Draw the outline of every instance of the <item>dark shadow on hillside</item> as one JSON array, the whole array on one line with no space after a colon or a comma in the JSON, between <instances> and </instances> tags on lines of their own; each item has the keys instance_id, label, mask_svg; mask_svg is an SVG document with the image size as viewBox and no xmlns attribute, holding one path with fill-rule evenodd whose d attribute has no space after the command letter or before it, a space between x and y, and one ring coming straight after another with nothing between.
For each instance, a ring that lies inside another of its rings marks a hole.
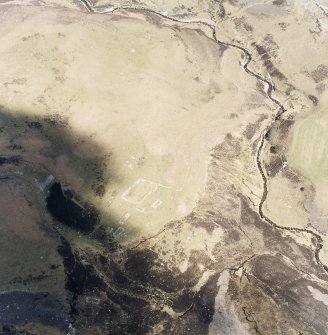
<instances>
[{"instance_id":1,"label":"dark shadow on hillside","mask_svg":"<svg viewBox=\"0 0 328 335\"><path fill-rule=\"evenodd\" d=\"M11 334L15 333L15 326L30 322L38 322L42 324L56 326L67 334L68 328L68 321L73 322L77 313L74 306L78 296L98 286L93 273L93 267L85 264L81 261L78 250L79 244L78 239L82 236L86 245L85 239L89 238L92 244L109 251L117 250L117 241L107 232L107 228L113 226L117 218L104 213L92 203L92 199L100 198L105 194L108 181L115 179L116 175L109 170L107 165L110 154L96 142L78 133L71 128L68 121L60 115L31 116L21 111L12 113L1 106L0 111L0 182L19 180L36 201L41 201L35 208L43 208L48 220L44 222L42 228L50 239L57 241L59 255L62 257L66 276L66 290L68 291L69 315L61 317L67 308L54 298L45 297L43 303L48 307L36 310L32 307L28 314L24 312L27 305L33 306L36 294L42 297L45 292L26 294L19 291L10 295L0 295L0 306L4 301L10 305L10 297L14 298L15 310L9 308L2 313L0 320L0 325L4 330L9 329ZM64 167L69 175L73 173L75 178L85 181L83 187L79 190L70 187L66 179L64 185L60 177L66 173L61 170L57 175L56 157L65 157L68 163ZM55 320L49 322L48 313L61 316ZM19 202L12 207L19 209ZM17 267L17 277L21 272ZM24 289L29 290L27 283ZM60 319L65 321L60 325Z\"/></svg>"}]
</instances>

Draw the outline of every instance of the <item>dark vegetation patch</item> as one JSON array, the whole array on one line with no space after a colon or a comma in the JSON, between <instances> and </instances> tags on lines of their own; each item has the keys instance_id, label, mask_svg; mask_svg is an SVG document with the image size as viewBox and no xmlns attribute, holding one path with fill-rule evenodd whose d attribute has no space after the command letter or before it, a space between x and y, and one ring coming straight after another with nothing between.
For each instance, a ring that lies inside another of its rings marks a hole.
<instances>
[{"instance_id":1,"label":"dark vegetation patch","mask_svg":"<svg viewBox=\"0 0 328 335\"><path fill-rule=\"evenodd\" d=\"M8 149L15 150L21 150L24 148L21 145L16 143L14 139L10 139L9 143L10 143L7 147Z\"/></svg>"},{"instance_id":2,"label":"dark vegetation patch","mask_svg":"<svg viewBox=\"0 0 328 335\"><path fill-rule=\"evenodd\" d=\"M190 290L185 289L184 291L173 297L172 306L173 310L177 313L180 313L185 311L191 306L192 306L195 294L195 293Z\"/></svg>"},{"instance_id":3,"label":"dark vegetation patch","mask_svg":"<svg viewBox=\"0 0 328 335\"><path fill-rule=\"evenodd\" d=\"M288 319L297 324L297 328L302 327L306 334L324 334L328 320L327 308L322 304L318 304L309 291L308 287L311 286L318 290L323 294L327 294L325 287L317 284L305 278L301 272L290 266L286 263L278 256L263 255L256 258L252 268L254 282L255 286L259 288L271 298L275 300L280 309L288 313Z\"/></svg>"},{"instance_id":4,"label":"dark vegetation patch","mask_svg":"<svg viewBox=\"0 0 328 335\"><path fill-rule=\"evenodd\" d=\"M299 273L295 270L287 266L281 259L276 256L266 255L257 256L252 264L252 271L256 277L271 287L275 287L281 285L283 285L287 283L297 279L299 277Z\"/></svg>"},{"instance_id":5,"label":"dark vegetation patch","mask_svg":"<svg viewBox=\"0 0 328 335\"><path fill-rule=\"evenodd\" d=\"M296 171L291 170L293 169L288 168L283 170L283 177L287 178L288 179L294 183L300 183L301 181L301 180Z\"/></svg>"},{"instance_id":6,"label":"dark vegetation patch","mask_svg":"<svg viewBox=\"0 0 328 335\"><path fill-rule=\"evenodd\" d=\"M83 260L77 251L74 252L68 241L62 238L62 243L57 249L63 260L66 276L66 288L72 293L71 308L70 314L77 328L82 327L83 329L87 326L92 330L98 327L105 327L107 334L126 334L131 334L125 331L133 330L132 334L144 334L149 330L148 321L143 320L147 317L151 318L157 311L146 313L149 303L143 299L132 296L127 292L133 292L133 296L139 293L133 287L126 285L131 282L122 271L118 271L119 267L114 265L108 258L101 254L96 257L96 263L91 265L89 261ZM92 308L85 303L86 296L101 296L101 301L100 305ZM106 276L101 277L95 267L99 267L102 273L107 267L111 272L105 272ZM114 289L117 284L125 288L123 291ZM105 278L113 284L108 285L103 278ZM103 325L105 320L108 326ZM143 296L147 292L142 292ZM87 325L85 323L88 319Z\"/></svg>"},{"instance_id":7,"label":"dark vegetation patch","mask_svg":"<svg viewBox=\"0 0 328 335\"><path fill-rule=\"evenodd\" d=\"M66 276L66 289L71 292L70 311L69 313L70 317L70 321L74 321L80 313L78 306L78 300L80 296L88 292L92 292L101 290L105 290L106 286L101 278L97 275L95 270L93 266L88 264L83 264L77 252L74 253L70 245L67 240L62 237L62 244L57 247L57 251L62 258Z\"/></svg>"},{"instance_id":8,"label":"dark vegetation patch","mask_svg":"<svg viewBox=\"0 0 328 335\"><path fill-rule=\"evenodd\" d=\"M106 275L106 277L111 278L111 280L115 285L118 289L122 289L126 288L127 289L132 288L135 292L135 281L134 281L130 278L129 277L121 267L120 265L115 262L111 260L106 258L106 262L104 262L103 257L105 256L99 255L98 256L99 267ZM138 293L142 293L142 291L137 289Z\"/></svg>"},{"instance_id":9,"label":"dark vegetation patch","mask_svg":"<svg viewBox=\"0 0 328 335\"><path fill-rule=\"evenodd\" d=\"M106 335L131 335L129 334L141 335L148 334L148 333L151 328L147 325L143 325L137 322L133 322L135 323L131 323L123 324L124 323L118 324L114 324Z\"/></svg>"},{"instance_id":10,"label":"dark vegetation patch","mask_svg":"<svg viewBox=\"0 0 328 335\"><path fill-rule=\"evenodd\" d=\"M288 136L290 129L294 124L295 122L295 120L289 119L284 119L280 121L278 127L274 128L272 131L274 135L277 135L277 138L275 138L275 141L279 143L283 142Z\"/></svg>"},{"instance_id":11,"label":"dark vegetation patch","mask_svg":"<svg viewBox=\"0 0 328 335\"><path fill-rule=\"evenodd\" d=\"M115 252L118 248L118 243L112 235L107 232L106 227L102 225L98 225L92 232L89 236L93 239L98 241L99 242L105 247L107 252L111 253Z\"/></svg>"},{"instance_id":12,"label":"dark vegetation patch","mask_svg":"<svg viewBox=\"0 0 328 335\"><path fill-rule=\"evenodd\" d=\"M261 80L257 80L256 82L256 86L258 90L259 91L264 94L265 97L266 95L264 91L265 87L262 81Z\"/></svg>"},{"instance_id":13,"label":"dark vegetation patch","mask_svg":"<svg viewBox=\"0 0 328 335\"><path fill-rule=\"evenodd\" d=\"M44 325L52 326L66 332L68 330L67 309L61 303L44 293L33 293L22 291L13 291L0 294L0 323L4 332L10 333L14 326L23 325L32 322L40 323Z\"/></svg>"},{"instance_id":14,"label":"dark vegetation patch","mask_svg":"<svg viewBox=\"0 0 328 335\"><path fill-rule=\"evenodd\" d=\"M26 122L26 123L29 128L40 129L42 128L42 124L40 122L36 121L28 121L30 122Z\"/></svg>"},{"instance_id":15,"label":"dark vegetation patch","mask_svg":"<svg viewBox=\"0 0 328 335\"><path fill-rule=\"evenodd\" d=\"M253 27L247 22L246 18L242 16L243 17L236 18L234 19L234 23L236 27L237 28L241 28L249 32L251 32L253 31Z\"/></svg>"},{"instance_id":16,"label":"dark vegetation patch","mask_svg":"<svg viewBox=\"0 0 328 335\"><path fill-rule=\"evenodd\" d=\"M275 67L271 59L271 50L259 44L253 43L254 46L263 63L265 67L272 77L274 77L282 81L287 79L285 75L278 69Z\"/></svg>"},{"instance_id":17,"label":"dark vegetation patch","mask_svg":"<svg viewBox=\"0 0 328 335\"><path fill-rule=\"evenodd\" d=\"M95 180L95 182L91 185L91 189L95 195L101 198L105 195L106 191L106 183L107 179L105 171L107 167L106 162L103 160L95 160L89 164L94 174ZM109 155L105 155L105 158L109 159L110 155L109 153Z\"/></svg>"},{"instance_id":18,"label":"dark vegetation patch","mask_svg":"<svg viewBox=\"0 0 328 335\"><path fill-rule=\"evenodd\" d=\"M150 280L150 269L154 266L154 262L158 257L156 253L150 250L127 250L127 260L125 264L125 268L132 278L139 280L143 282L146 282Z\"/></svg>"},{"instance_id":19,"label":"dark vegetation patch","mask_svg":"<svg viewBox=\"0 0 328 335\"><path fill-rule=\"evenodd\" d=\"M279 171L283 168L283 161L284 163L283 157L279 156L274 158L268 163L270 164L266 164L266 169L269 176L272 177L276 176Z\"/></svg>"},{"instance_id":20,"label":"dark vegetation patch","mask_svg":"<svg viewBox=\"0 0 328 335\"><path fill-rule=\"evenodd\" d=\"M243 130L243 135L249 140L254 136L258 125L253 123L252 124L248 124L244 131Z\"/></svg>"},{"instance_id":21,"label":"dark vegetation patch","mask_svg":"<svg viewBox=\"0 0 328 335\"><path fill-rule=\"evenodd\" d=\"M66 289L72 293L70 314L71 320L78 329L80 328L84 330L89 327L91 334L93 329L101 328L106 330L106 334L145 334L150 329L148 324L151 320L144 322L146 317L150 318L155 312L145 312L150 304L143 299L132 296L128 293L114 290L111 285L110 287L96 270L97 262L93 266L87 261L82 261L81 257L77 251L73 251L69 243L66 239L62 238L62 243L57 249L63 260L66 276ZM92 307L86 303L86 296L99 296L101 301L99 305ZM105 256L101 255L98 259L105 265L108 263ZM107 280L112 283L114 279L110 276L106 276ZM127 291L136 294L129 286ZM119 281L124 279L116 277ZM125 276L122 273L118 275ZM108 326L104 325L105 321Z\"/></svg>"},{"instance_id":22,"label":"dark vegetation patch","mask_svg":"<svg viewBox=\"0 0 328 335\"><path fill-rule=\"evenodd\" d=\"M240 139L235 138L231 135L233 134L228 133L223 141L223 142L213 148L212 152L212 156L220 159L221 155L222 156L229 159L230 157L231 159L237 157L241 154L241 150L242 150L240 143Z\"/></svg>"},{"instance_id":23,"label":"dark vegetation patch","mask_svg":"<svg viewBox=\"0 0 328 335\"><path fill-rule=\"evenodd\" d=\"M129 295L128 293L120 293L115 291L109 287L107 287L107 297L113 302L117 305L119 305L122 310L127 313L134 317L138 314L139 314L139 318L143 315L142 312L143 309L147 308L148 303L146 300ZM137 318L134 319L139 323L143 322ZM131 318L130 321L131 323Z\"/></svg>"},{"instance_id":24,"label":"dark vegetation patch","mask_svg":"<svg viewBox=\"0 0 328 335\"><path fill-rule=\"evenodd\" d=\"M311 76L313 80L317 83L318 83L328 78L328 66L321 64L316 69L311 72Z\"/></svg>"},{"instance_id":25,"label":"dark vegetation patch","mask_svg":"<svg viewBox=\"0 0 328 335\"><path fill-rule=\"evenodd\" d=\"M243 136L245 136L247 140L251 140L256 133L256 132L258 129L260 124L263 120L267 119L267 116L265 115L261 115L256 122L248 124L243 132ZM263 85L261 85L262 87L263 90Z\"/></svg>"},{"instance_id":26,"label":"dark vegetation patch","mask_svg":"<svg viewBox=\"0 0 328 335\"><path fill-rule=\"evenodd\" d=\"M32 333L28 331L21 329L17 329L12 325L3 325L2 328L2 332L0 332L0 335L39 335L35 333L34 332Z\"/></svg>"},{"instance_id":27,"label":"dark vegetation patch","mask_svg":"<svg viewBox=\"0 0 328 335\"><path fill-rule=\"evenodd\" d=\"M211 259L202 251L193 251L188 260L188 267L186 271L182 273L180 272L179 268L175 267L168 268L159 261L157 254L150 250L127 250L127 259L125 263L126 274L133 280L138 280L140 284L157 288L169 294L183 290L189 287L190 288L197 284L202 275L203 271L199 269L199 265L202 264L204 268L208 268L213 265Z\"/></svg>"},{"instance_id":28,"label":"dark vegetation patch","mask_svg":"<svg viewBox=\"0 0 328 335\"><path fill-rule=\"evenodd\" d=\"M162 28L163 24L163 18L161 16L154 13L148 12L145 13L147 14L143 13L145 17L146 21L153 25L155 25L161 28Z\"/></svg>"},{"instance_id":29,"label":"dark vegetation patch","mask_svg":"<svg viewBox=\"0 0 328 335\"><path fill-rule=\"evenodd\" d=\"M273 133L272 128L271 128L267 131L266 132L264 136L264 138L268 141L270 141L272 137L272 131Z\"/></svg>"},{"instance_id":30,"label":"dark vegetation patch","mask_svg":"<svg viewBox=\"0 0 328 335\"><path fill-rule=\"evenodd\" d=\"M203 272L199 269L198 265L205 263L205 269L206 265L211 262L199 262L191 257L190 257L188 266L187 270L183 273L180 272L179 268L175 267L169 270L165 269L161 271L158 271L151 282L155 286L168 293L176 292L183 289L187 287L191 288L197 284L201 277Z\"/></svg>"},{"instance_id":31,"label":"dark vegetation patch","mask_svg":"<svg viewBox=\"0 0 328 335\"><path fill-rule=\"evenodd\" d=\"M192 304L186 309L184 311L183 317L172 320L172 322L164 324L164 329L163 334L168 334L172 335L179 334L187 334L192 335L207 334L209 329L209 325L212 321L215 307L215 300L218 290L217 282L219 274L214 274L207 282L192 298L186 295L181 299L186 299L189 303L191 299Z\"/></svg>"},{"instance_id":32,"label":"dark vegetation patch","mask_svg":"<svg viewBox=\"0 0 328 335\"><path fill-rule=\"evenodd\" d=\"M288 236L283 236L279 230L274 227L263 222L258 214L254 210L250 208L248 199L240 193L239 196L241 203L241 216L243 225L253 225L262 232L265 247L269 251L286 255L302 268L305 268L307 272L316 273L317 276L323 280L328 281L328 276L322 270L322 268L316 261L314 257L313 247L304 246L297 244L293 238ZM317 245L317 241L315 238L312 239L313 245ZM305 265L303 261L299 260L303 259L307 260Z\"/></svg>"},{"instance_id":33,"label":"dark vegetation patch","mask_svg":"<svg viewBox=\"0 0 328 335\"><path fill-rule=\"evenodd\" d=\"M215 298L218 292L217 282L220 274L215 274L206 283L195 296L195 303L194 307L197 313L200 322L209 325L211 322L214 314L215 308Z\"/></svg>"},{"instance_id":34,"label":"dark vegetation patch","mask_svg":"<svg viewBox=\"0 0 328 335\"><path fill-rule=\"evenodd\" d=\"M24 277L18 276L13 279L9 282L11 284L22 283L25 287L27 284L39 282L47 277L47 275L45 271L42 271L42 273L35 275L29 274L28 276Z\"/></svg>"},{"instance_id":35,"label":"dark vegetation patch","mask_svg":"<svg viewBox=\"0 0 328 335\"><path fill-rule=\"evenodd\" d=\"M119 245L111 233L108 232L106 226L100 224L95 227L95 228L89 235L90 238L99 242L105 248L108 253L112 253L116 251L117 251Z\"/></svg>"},{"instance_id":36,"label":"dark vegetation patch","mask_svg":"<svg viewBox=\"0 0 328 335\"><path fill-rule=\"evenodd\" d=\"M93 205L88 203L84 203L82 207L73 200L68 197L63 193L60 183L56 182L51 186L49 190L49 194L46 200L47 204L47 208L49 212L50 212L54 219L67 226L85 233L90 233L95 227L99 220L99 213Z\"/></svg>"},{"instance_id":37,"label":"dark vegetation patch","mask_svg":"<svg viewBox=\"0 0 328 335\"><path fill-rule=\"evenodd\" d=\"M260 217L256 212L249 207L249 200L246 198L241 194L238 196L240 197L241 207L241 217L242 221L241 223L247 227L247 225L253 225L257 226L258 224L262 224Z\"/></svg>"},{"instance_id":38,"label":"dark vegetation patch","mask_svg":"<svg viewBox=\"0 0 328 335\"><path fill-rule=\"evenodd\" d=\"M317 85L316 88L317 92L320 94L322 94L326 89L326 85L323 83L321 83Z\"/></svg>"},{"instance_id":39,"label":"dark vegetation patch","mask_svg":"<svg viewBox=\"0 0 328 335\"><path fill-rule=\"evenodd\" d=\"M76 296L86 293L87 291L91 291L95 289L99 290L105 290L106 286L101 278L97 274L93 266L89 264L84 264L81 260L80 255L76 252L74 253L68 241L62 238L62 244L57 247L57 251L63 259L63 262L66 275L66 288Z\"/></svg>"},{"instance_id":40,"label":"dark vegetation patch","mask_svg":"<svg viewBox=\"0 0 328 335\"><path fill-rule=\"evenodd\" d=\"M230 229L225 232L224 241L227 245L232 242L237 242L241 240L241 235L239 230L235 229Z\"/></svg>"},{"instance_id":41,"label":"dark vegetation patch","mask_svg":"<svg viewBox=\"0 0 328 335\"><path fill-rule=\"evenodd\" d=\"M267 49L273 57L277 57L278 55L279 45L275 42L272 34L266 34L263 40L265 44Z\"/></svg>"},{"instance_id":42,"label":"dark vegetation patch","mask_svg":"<svg viewBox=\"0 0 328 335\"><path fill-rule=\"evenodd\" d=\"M308 97L312 102L314 106L317 106L318 102L318 98L316 96L312 95L308 95Z\"/></svg>"},{"instance_id":43,"label":"dark vegetation patch","mask_svg":"<svg viewBox=\"0 0 328 335\"><path fill-rule=\"evenodd\" d=\"M278 22L279 27L284 31L286 31L286 30L289 25L289 24L284 22L280 22L279 24Z\"/></svg>"},{"instance_id":44,"label":"dark vegetation patch","mask_svg":"<svg viewBox=\"0 0 328 335\"><path fill-rule=\"evenodd\" d=\"M285 93L288 97L291 93L291 92L295 91L295 86L291 85L293 84L286 83L287 88L286 89Z\"/></svg>"},{"instance_id":45,"label":"dark vegetation patch","mask_svg":"<svg viewBox=\"0 0 328 335\"><path fill-rule=\"evenodd\" d=\"M281 152L282 150L282 146L280 145L274 145L270 147L270 153L273 154L277 154Z\"/></svg>"},{"instance_id":46,"label":"dark vegetation patch","mask_svg":"<svg viewBox=\"0 0 328 335\"><path fill-rule=\"evenodd\" d=\"M230 119L237 119L239 117L237 113L232 113L229 115Z\"/></svg>"},{"instance_id":47,"label":"dark vegetation patch","mask_svg":"<svg viewBox=\"0 0 328 335\"><path fill-rule=\"evenodd\" d=\"M97 185L98 184L93 184L91 187L91 188L95 195L101 198L105 195L106 190L104 185L103 184Z\"/></svg>"},{"instance_id":48,"label":"dark vegetation patch","mask_svg":"<svg viewBox=\"0 0 328 335\"><path fill-rule=\"evenodd\" d=\"M287 4L286 0L273 0L272 4L273 2L273 5L279 6L282 6Z\"/></svg>"},{"instance_id":49,"label":"dark vegetation patch","mask_svg":"<svg viewBox=\"0 0 328 335\"><path fill-rule=\"evenodd\" d=\"M68 119L62 115L60 114L50 114L46 116L43 119L44 122L52 126L64 128L69 126Z\"/></svg>"},{"instance_id":50,"label":"dark vegetation patch","mask_svg":"<svg viewBox=\"0 0 328 335\"><path fill-rule=\"evenodd\" d=\"M281 121L279 125L280 132L282 132L284 134L289 131L290 127L295 123L295 120L291 119L285 119Z\"/></svg>"},{"instance_id":51,"label":"dark vegetation patch","mask_svg":"<svg viewBox=\"0 0 328 335\"><path fill-rule=\"evenodd\" d=\"M225 17L226 13L225 9L222 3L221 2L217 2L218 10L217 9L217 14L222 20Z\"/></svg>"},{"instance_id":52,"label":"dark vegetation patch","mask_svg":"<svg viewBox=\"0 0 328 335\"><path fill-rule=\"evenodd\" d=\"M208 234L212 234L217 225L216 222L213 221L213 218L216 217L215 215L207 214L207 218L205 221L203 217L201 217L197 216L197 214L193 212L189 214L185 219L187 221L193 226L197 228L201 228L205 229Z\"/></svg>"},{"instance_id":53,"label":"dark vegetation patch","mask_svg":"<svg viewBox=\"0 0 328 335\"><path fill-rule=\"evenodd\" d=\"M12 164L16 166L18 166L21 162L22 160L20 156L12 156L8 157L0 156L0 165L11 164Z\"/></svg>"}]
</instances>

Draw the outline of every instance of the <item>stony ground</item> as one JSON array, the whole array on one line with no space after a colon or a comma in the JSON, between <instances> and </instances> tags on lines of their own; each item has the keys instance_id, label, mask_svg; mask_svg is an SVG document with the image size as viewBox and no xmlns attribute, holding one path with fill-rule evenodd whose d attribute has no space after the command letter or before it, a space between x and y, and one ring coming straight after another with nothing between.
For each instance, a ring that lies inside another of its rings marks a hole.
<instances>
[{"instance_id":1,"label":"stony ground","mask_svg":"<svg viewBox=\"0 0 328 335\"><path fill-rule=\"evenodd\" d=\"M0 323L3 334L55 335L182 334L241 334L328 334L328 163L327 159L328 49L328 5L325 1L291 0L167 1L47 0L43 1L9 0L0 2L0 265Z\"/></svg>"}]
</instances>

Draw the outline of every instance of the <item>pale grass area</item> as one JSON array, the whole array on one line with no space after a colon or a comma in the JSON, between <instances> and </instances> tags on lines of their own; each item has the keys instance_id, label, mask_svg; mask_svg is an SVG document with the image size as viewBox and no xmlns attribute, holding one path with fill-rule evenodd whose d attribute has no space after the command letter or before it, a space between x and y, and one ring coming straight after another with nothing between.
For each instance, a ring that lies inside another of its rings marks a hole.
<instances>
[{"instance_id":1,"label":"pale grass area","mask_svg":"<svg viewBox=\"0 0 328 335\"><path fill-rule=\"evenodd\" d=\"M14 7L2 13L0 56L1 83L5 86L1 93L2 104L11 111L22 111L31 115L60 114L68 118L72 130L98 144L109 153L108 168L117 177L108 181L106 194L101 200L94 199L102 211L116 217L118 223L124 221L124 229L143 235L157 232L166 222L182 217L190 212L204 192L211 148L222 141L227 133L239 136L247 124L256 121L261 114L271 114L273 105L256 86L256 80L244 72L239 63L240 53L232 49L223 49L203 33L200 25L183 25L177 29L168 24L160 27L146 21L143 16L89 15L78 12L33 7ZM136 204L125 201L121 195L139 179L156 184L156 188ZM61 177L76 187L79 183L68 168L70 157L59 157L57 169ZM94 197L92 192L84 189L84 195L92 201ZM93 156L86 142L84 155ZM128 234L127 239L136 237ZM232 112L238 116L231 118ZM65 165L69 171L65 175Z\"/></svg>"},{"instance_id":2,"label":"pale grass area","mask_svg":"<svg viewBox=\"0 0 328 335\"><path fill-rule=\"evenodd\" d=\"M8 5L15 6L15 5L22 6L41 6L58 7L74 9L80 9L84 7L81 5L79 0L0 0L0 6L4 6Z\"/></svg>"},{"instance_id":3,"label":"pale grass area","mask_svg":"<svg viewBox=\"0 0 328 335\"><path fill-rule=\"evenodd\" d=\"M309 216L304 210L303 204L305 199L305 195L299 189L296 185L287 179L280 176L270 179L268 195L264 207L266 215L280 226L287 227L306 228L308 224Z\"/></svg>"},{"instance_id":4,"label":"pale grass area","mask_svg":"<svg viewBox=\"0 0 328 335\"><path fill-rule=\"evenodd\" d=\"M292 164L301 171L315 183L328 183L328 110L323 108L323 110L315 112L304 119L298 122L294 129L292 142L289 153L289 159Z\"/></svg>"},{"instance_id":5,"label":"pale grass area","mask_svg":"<svg viewBox=\"0 0 328 335\"><path fill-rule=\"evenodd\" d=\"M315 193L310 209L311 216L309 220L313 227L319 230L325 242L323 247L322 258L326 262L328 259L327 231L328 213L328 207L327 203L328 191L328 116L327 109L323 109L312 113L298 120L293 129L291 136L291 142L287 156L290 164L298 169L304 175L311 180L315 188Z\"/></svg>"}]
</instances>

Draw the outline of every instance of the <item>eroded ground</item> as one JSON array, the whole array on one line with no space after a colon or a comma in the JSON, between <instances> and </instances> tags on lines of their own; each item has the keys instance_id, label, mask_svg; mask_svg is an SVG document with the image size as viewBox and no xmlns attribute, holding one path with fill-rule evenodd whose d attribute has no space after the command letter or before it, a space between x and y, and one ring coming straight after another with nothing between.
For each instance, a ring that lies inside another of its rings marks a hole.
<instances>
[{"instance_id":1,"label":"eroded ground","mask_svg":"<svg viewBox=\"0 0 328 335\"><path fill-rule=\"evenodd\" d=\"M0 1L0 105L0 227L1 231L0 320L3 334L196 334L328 334L328 248L326 131L327 127L327 15L324 2L269 1L169 2L84 1Z\"/></svg>"}]
</instances>

